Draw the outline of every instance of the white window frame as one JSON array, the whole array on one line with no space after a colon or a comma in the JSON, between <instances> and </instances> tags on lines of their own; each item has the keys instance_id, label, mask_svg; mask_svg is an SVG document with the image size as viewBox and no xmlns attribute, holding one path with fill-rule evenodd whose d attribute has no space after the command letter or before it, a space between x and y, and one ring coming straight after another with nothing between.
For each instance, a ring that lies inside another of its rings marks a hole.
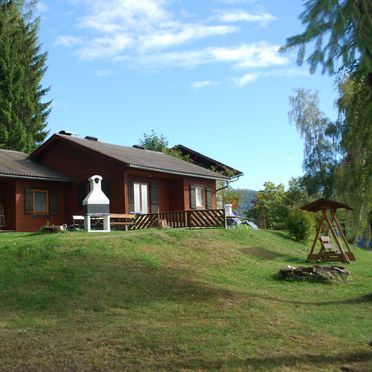
<instances>
[{"instance_id":1,"label":"white window frame","mask_svg":"<svg viewBox=\"0 0 372 372\"><path fill-rule=\"evenodd\" d=\"M33 198L32 196L33 202L33 214L42 214L44 215L49 213L49 192L46 190L39 189L35 189L32 193L33 193ZM38 203L37 198L39 197L43 198L38 202L44 205L44 209L36 208L38 207Z\"/></svg>"},{"instance_id":2,"label":"white window frame","mask_svg":"<svg viewBox=\"0 0 372 372\"><path fill-rule=\"evenodd\" d=\"M205 208L206 201L205 198L206 198L205 187L199 186L195 186L195 207L198 208Z\"/></svg>"},{"instance_id":3,"label":"white window frame","mask_svg":"<svg viewBox=\"0 0 372 372\"><path fill-rule=\"evenodd\" d=\"M149 212L149 184L145 183L141 183L135 182L133 183L134 201L134 212L137 213L144 214L148 214Z\"/></svg>"}]
</instances>

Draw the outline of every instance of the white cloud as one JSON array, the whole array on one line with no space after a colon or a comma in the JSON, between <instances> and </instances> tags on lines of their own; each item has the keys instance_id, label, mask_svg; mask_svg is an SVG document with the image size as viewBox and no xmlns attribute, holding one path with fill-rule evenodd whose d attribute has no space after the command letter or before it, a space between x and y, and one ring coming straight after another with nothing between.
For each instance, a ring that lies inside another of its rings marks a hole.
<instances>
[{"instance_id":1,"label":"white cloud","mask_svg":"<svg viewBox=\"0 0 372 372\"><path fill-rule=\"evenodd\" d=\"M145 30L170 21L170 17L164 8L165 2L164 0L89 0L85 1L89 9L89 14L81 18L78 25L83 28L93 29L100 32L105 32L109 33L118 31L139 30Z\"/></svg>"},{"instance_id":2,"label":"white cloud","mask_svg":"<svg viewBox=\"0 0 372 372\"><path fill-rule=\"evenodd\" d=\"M182 44L196 39L200 39L216 35L224 35L230 33L236 32L237 28L233 27L221 25L215 26L209 26L193 24L188 24L183 27L182 30L174 32L166 31L159 32L155 34L145 35L142 40L142 48L146 49L163 48Z\"/></svg>"},{"instance_id":3,"label":"white cloud","mask_svg":"<svg viewBox=\"0 0 372 372\"><path fill-rule=\"evenodd\" d=\"M242 76L237 78L234 78L233 80L236 86L242 87L254 82L258 79L259 75L257 74L251 73L247 73Z\"/></svg>"},{"instance_id":4,"label":"white cloud","mask_svg":"<svg viewBox=\"0 0 372 372\"><path fill-rule=\"evenodd\" d=\"M215 81L205 80L201 80L203 81L196 81L192 82L191 87L196 90L213 86L219 85L219 82Z\"/></svg>"},{"instance_id":5,"label":"white cloud","mask_svg":"<svg viewBox=\"0 0 372 372\"><path fill-rule=\"evenodd\" d=\"M247 27L246 23L255 23L264 24L274 19L272 15L263 12L254 14L244 10L229 9L215 13L213 17L198 19L195 15L186 17L169 9L170 0L73 0L77 3L83 3L86 7L87 13L76 20L76 26L83 35L82 37L62 35L55 40L55 45L76 48L75 53L79 58L87 60L109 59L116 62L135 63L143 66L158 67L176 67L180 68L191 67L215 63L225 64L230 67L242 69L258 69L288 65L288 59L278 53L279 46L264 41L247 44L238 44L234 38L236 44L223 46L222 41L231 42L231 34L238 34L242 27ZM244 78L236 78L243 85L253 81L252 75L246 74ZM204 42L196 46L192 43L202 40ZM251 1L233 1L233 3L252 2ZM192 44L191 48L186 48L187 44Z\"/></svg>"},{"instance_id":6,"label":"white cloud","mask_svg":"<svg viewBox=\"0 0 372 372\"><path fill-rule=\"evenodd\" d=\"M210 47L198 50L191 50L185 51L154 54L143 56L142 62L154 65L167 65L175 67L194 67L200 65L212 63L229 63L238 68L268 67L275 65L283 65L287 63L287 59L278 54L278 46L268 44L264 42L259 43L245 44L228 47Z\"/></svg>"},{"instance_id":7,"label":"white cloud","mask_svg":"<svg viewBox=\"0 0 372 372\"><path fill-rule=\"evenodd\" d=\"M248 73L243 75L239 77L236 77L232 79L235 85L242 87L249 84L255 82L259 78L271 77L290 78L300 76L310 76L309 72L305 70L294 68L287 69L275 69L268 71L261 71L253 73Z\"/></svg>"},{"instance_id":8,"label":"white cloud","mask_svg":"<svg viewBox=\"0 0 372 372\"><path fill-rule=\"evenodd\" d=\"M261 25L265 25L272 21L276 19L275 17L270 14L266 13L255 14L247 12L243 10L235 10L231 11L219 11L217 18L221 21L226 23L243 22L251 22L260 23Z\"/></svg>"},{"instance_id":9,"label":"white cloud","mask_svg":"<svg viewBox=\"0 0 372 372\"><path fill-rule=\"evenodd\" d=\"M129 35L119 33L112 36L107 36L95 38L82 48L78 50L78 54L82 59L89 60L94 60L103 58L112 57L116 56L116 55L132 45L133 41Z\"/></svg>"},{"instance_id":10,"label":"white cloud","mask_svg":"<svg viewBox=\"0 0 372 372\"><path fill-rule=\"evenodd\" d=\"M89 31L94 36L86 37L84 45L77 53L83 59L95 59L111 57L117 57L130 47L133 49L132 53L142 53L147 50L162 49L178 46L197 40L215 36L221 36L237 32L238 28L232 25L220 24L212 24L207 20L201 20L193 23L185 22L166 10L167 0L88 0L84 0L88 10L86 15L78 19L77 24L78 28ZM74 37L60 36L56 41L56 45L73 46ZM108 47L109 39L114 39L113 45ZM121 47L117 40L126 40Z\"/></svg>"},{"instance_id":11,"label":"white cloud","mask_svg":"<svg viewBox=\"0 0 372 372\"><path fill-rule=\"evenodd\" d=\"M270 74L271 76L284 77L288 77L286 78L305 76L310 76L310 74L308 70L301 69L297 68L288 68L290 69L285 69L275 70L271 71Z\"/></svg>"},{"instance_id":12,"label":"white cloud","mask_svg":"<svg viewBox=\"0 0 372 372\"><path fill-rule=\"evenodd\" d=\"M71 47L79 45L81 45L83 42L82 38L68 35L62 35L57 37L54 43L54 45L67 47Z\"/></svg>"}]
</instances>

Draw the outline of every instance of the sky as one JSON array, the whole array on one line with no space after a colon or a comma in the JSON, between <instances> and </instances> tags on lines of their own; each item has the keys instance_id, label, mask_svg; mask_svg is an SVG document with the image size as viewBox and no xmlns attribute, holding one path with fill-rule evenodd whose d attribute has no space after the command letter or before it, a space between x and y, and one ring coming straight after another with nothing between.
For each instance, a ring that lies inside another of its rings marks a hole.
<instances>
[{"instance_id":1,"label":"sky","mask_svg":"<svg viewBox=\"0 0 372 372\"><path fill-rule=\"evenodd\" d=\"M53 100L52 111L48 121L50 135L61 130L76 132L82 137L88 135L96 137L103 142L132 146L152 130L168 139L170 146L182 144L243 172L244 176L231 186L259 190L266 181L287 185L289 178L302 175L303 143L294 125L289 123L288 114L290 109L288 97L299 87L319 91L321 110L331 118L335 118L334 102L336 95L332 77L318 73L310 75L307 66L296 66L296 52L281 54L278 50L288 37L301 32L305 28L297 18L303 9L303 2L299 0L53 0L39 2L37 12L41 20L39 37L43 50L48 52L47 69L43 84L51 88L48 98Z\"/></svg>"}]
</instances>

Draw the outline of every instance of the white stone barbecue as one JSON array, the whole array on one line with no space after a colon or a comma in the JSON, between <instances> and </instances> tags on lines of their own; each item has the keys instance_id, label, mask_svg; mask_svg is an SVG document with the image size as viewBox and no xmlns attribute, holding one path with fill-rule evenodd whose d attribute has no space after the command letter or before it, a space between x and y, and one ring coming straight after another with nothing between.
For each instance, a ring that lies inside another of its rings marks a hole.
<instances>
[{"instance_id":1,"label":"white stone barbecue","mask_svg":"<svg viewBox=\"0 0 372 372\"><path fill-rule=\"evenodd\" d=\"M103 192L101 186L102 181L102 177L98 175L95 175L89 178L90 186L90 191L83 201L84 211L85 209L84 218L84 227L85 231L90 232L110 232L110 202L107 196ZM91 228L91 218L103 218L103 230L96 230Z\"/></svg>"}]
</instances>

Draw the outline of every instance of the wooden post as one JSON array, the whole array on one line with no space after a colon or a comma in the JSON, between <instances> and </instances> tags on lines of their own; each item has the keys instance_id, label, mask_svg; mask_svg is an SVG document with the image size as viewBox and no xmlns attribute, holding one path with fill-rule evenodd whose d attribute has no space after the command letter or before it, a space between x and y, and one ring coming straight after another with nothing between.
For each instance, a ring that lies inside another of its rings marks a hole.
<instances>
[{"instance_id":1,"label":"wooden post","mask_svg":"<svg viewBox=\"0 0 372 372\"><path fill-rule=\"evenodd\" d=\"M341 235L342 238L348 251L348 257L351 258L349 259L354 261L356 260L354 255L351 250L346 238L342 229L340 225L336 216L334 216L334 220L335 222L340 235Z\"/></svg>"},{"instance_id":2,"label":"wooden post","mask_svg":"<svg viewBox=\"0 0 372 372\"><path fill-rule=\"evenodd\" d=\"M334 230L328 217L329 216L326 216L326 220L327 222L331 232L340 251L342 256L344 257L345 261L349 263L350 261L347 255L345 254L341 245Z\"/></svg>"},{"instance_id":3,"label":"wooden post","mask_svg":"<svg viewBox=\"0 0 372 372\"><path fill-rule=\"evenodd\" d=\"M324 223L326 215L326 210L322 210L322 217L317 230L315 238L313 242L312 247L307 259L307 262L312 261L312 256L318 240L320 235L320 233Z\"/></svg>"},{"instance_id":4,"label":"wooden post","mask_svg":"<svg viewBox=\"0 0 372 372\"><path fill-rule=\"evenodd\" d=\"M188 210L187 213L187 223L190 230L192 227L192 220L191 216L192 210Z\"/></svg>"}]
</instances>

